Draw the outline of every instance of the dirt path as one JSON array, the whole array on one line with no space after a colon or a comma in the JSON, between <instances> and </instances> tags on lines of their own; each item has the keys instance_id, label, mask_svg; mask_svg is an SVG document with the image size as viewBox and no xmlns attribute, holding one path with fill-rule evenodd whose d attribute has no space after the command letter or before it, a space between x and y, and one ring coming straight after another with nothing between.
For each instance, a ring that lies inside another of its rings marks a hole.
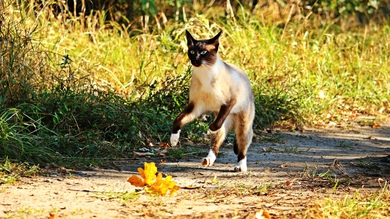
<instances>
[{"instance_id":1,"label":"dirt path","mask_svg":"<svg viewBox=\"0 0 390 219\"><path fill-rule=\"evenodd\" d=\"M200 156L191 155L177 160L158 157L148 158L144 157L112 162L118 168L83 171L65 170L49 171L42 176L22 179L17 184L0 186L0 218L49 218L49 213L54 213L52 218L165 218L169 216L177 218L213 218L218 215L222 218L230 218L235 215L253 218L255 213L265 209L275 218L287 216L293 217L316 203L319 198L343 196L347 193L352 194L359 189L365 191L380 188L386 180L390 180L390 123L387 124L375 129L368 127L329 128L322 130L306 130L302 132L280 132L265 137L261 143L255 143L250 147L248 159L249 172L245 174L232 172L236 159L230 145L224 146L214 166L210 168L203 168L200 164ZM158 163L159 171L171 176L182 187L177 195L172 197L156 197L141 193L130 193L136 189L125 180L132 174L137 174L136 169L143 166L144 161ZM208 146L196 146L202 153L207 154ZM339 187L333 190L337 178Z\"/></svg>"}]
</instances>

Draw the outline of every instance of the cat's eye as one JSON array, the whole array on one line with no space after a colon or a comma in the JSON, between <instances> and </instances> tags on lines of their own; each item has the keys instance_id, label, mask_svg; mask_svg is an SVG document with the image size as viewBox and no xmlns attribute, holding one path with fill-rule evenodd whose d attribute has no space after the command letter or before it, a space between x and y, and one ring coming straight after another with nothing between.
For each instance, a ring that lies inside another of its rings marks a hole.
<instances>
[{"instance_id":1,"label":"cat's eye","mask_svg":"<svg viewBox=\"0 0 390 219\"><path fill-rule=\"evenodd\" d=\"M204 55L208 52L206 50L202 50L204 51L200 51L202 52L199 54Z\"/></svg>"},{"instance_id":2,"label":"cat's eye","mask_svg":"<svg viewBox=\"0 0 390 219\"><path fill-rule=\"evenodd\" d=\"M190 54L195 54L195 51L194 50L190 50Z\"/></svg>"}]
</instances>

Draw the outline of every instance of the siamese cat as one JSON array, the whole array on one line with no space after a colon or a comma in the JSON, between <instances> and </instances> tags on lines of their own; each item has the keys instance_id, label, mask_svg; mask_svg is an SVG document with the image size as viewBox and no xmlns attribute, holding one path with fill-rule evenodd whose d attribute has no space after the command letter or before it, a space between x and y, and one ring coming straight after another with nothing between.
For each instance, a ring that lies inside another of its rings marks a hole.
<instances>
[{"instance_id":1,"label":"siamese cat","mask_svg":"<svg viewBox=\"0 0 390 219\"><path fill-rule=\"evenodd\" d=\"M203 166L212 166L218 154L221 145L230 130L234 128L235 134L234 151L238 158L238 162L234 169L237 172L247 172L247 150L252 141L253 133L252 127L255 111L254 98L250 82L247 76L241 69L234 65L226 63L221 59L218 53L219 39L221 32L211 39L201 40L194 39L190 33L186 31L189 58L193 66L193 72L190 86L189 103L174 121L170 141L172 146L176 146L179 140L181 128L184 124L188 123L208 111L214 113L215 119L209 126L211 137L211 147L207 157L203 158L201 162Z\"/></svg>"}]
</instances>

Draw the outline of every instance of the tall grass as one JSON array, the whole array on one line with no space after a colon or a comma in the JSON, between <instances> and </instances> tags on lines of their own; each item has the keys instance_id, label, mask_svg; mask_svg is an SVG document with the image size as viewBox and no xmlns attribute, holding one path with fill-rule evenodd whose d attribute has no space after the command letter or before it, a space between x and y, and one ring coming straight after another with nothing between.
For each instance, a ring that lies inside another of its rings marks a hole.
<instances>
[{"instance_id":1,"label":"tall grass","mask_svg":"<svg viewBox=\"0 0 390 219\"><path fill-rule=\"evenodd\" d=\"M97 12L82 19L70 16L66 19L55 19L45 3L36 13L7 1L0 12L3 23L0 30L1 78L0 120L1 129L6 130L0 140L2 147L1 155L39 162L65 162L72 158L129 157L136 148L168 140L171 123L175 117L186 104L191 67L186 56L187 47L184 38L184 30L189 30L198 38L208 38L223 29L220 51L222 58L243 68L250 77L255 95L257 109L254 129L259 130L265 127L282 125L294 128L304 125L325 125L329 120L346 121L360 114L378 115L389 112L390 81L389 76L390 27L375 25L345 32L338 26L328 22L324 25L309 25L306 17L299 22L287 23L282 27L263 22L260 18L248 14L244 11L231 19L213 19L211 15L188 15L188 21L180 23L169 21L165 29L154 29L151 33L131 32L128 26L104 20L104 12ZM207 124L198 121L184 128L184 136L190 140L201 141L201 133L207 131Z\"/></svg>"}]
</instances>

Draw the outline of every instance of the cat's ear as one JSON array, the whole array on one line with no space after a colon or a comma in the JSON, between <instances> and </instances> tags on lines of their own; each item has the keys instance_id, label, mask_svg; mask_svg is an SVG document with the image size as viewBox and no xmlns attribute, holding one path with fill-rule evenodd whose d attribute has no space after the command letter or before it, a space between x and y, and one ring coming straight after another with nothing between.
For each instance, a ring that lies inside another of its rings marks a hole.
<instances>
[{"instance_id":1,"label":"cat's ear","mask_svg":"<svg viewBox=\"0 0 390 219\"><path fill-rule=\"evenodd\" d=\"M195 40L189 32L187 29L186 31L187 45L189 46L193 46L194 45L196 40Z\"/></svg>"},{"instance_id":2,"label":"cat's ear","mask_svg":"<svg viewBox=\"0 0 390 219\"><path fill-rule=\"evenodd\" d=\"M217 46L219 45L219 38L222 33L222 32L221 30L218 34L211 39L209 40L210 44L213 44Z\"/></svg>"}]
</instances>

